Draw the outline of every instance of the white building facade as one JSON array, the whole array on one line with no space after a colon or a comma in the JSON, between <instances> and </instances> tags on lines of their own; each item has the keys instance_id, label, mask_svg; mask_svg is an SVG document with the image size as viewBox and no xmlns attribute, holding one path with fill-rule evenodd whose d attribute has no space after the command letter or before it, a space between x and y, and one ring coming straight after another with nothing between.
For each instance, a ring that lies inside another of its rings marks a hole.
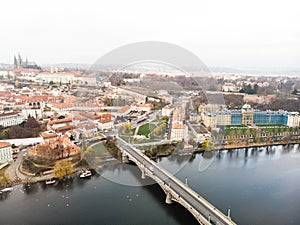
<instances>
[{"instance_id":1,"label":"white building facade","mask_svg":"<svg viewBox=\"0 0 300 225\"><path fill-rule=\"evenodd\" d=\"M0 142L0 163L9 163L13 161L12 150L11 144L7 142Z\"/></svg>"},{"instance_id":2,"label":"white building facade","mask_svg":"<svg viewBox=\"0 0 300 225\"><path fill-rule=\"evenodd\" d=\"M16 112L10 112L12 113L8 113L0 114L0 125L3 127L8 127L21 124L23 121L23 117Z\"/></svg>"}]
</instances>

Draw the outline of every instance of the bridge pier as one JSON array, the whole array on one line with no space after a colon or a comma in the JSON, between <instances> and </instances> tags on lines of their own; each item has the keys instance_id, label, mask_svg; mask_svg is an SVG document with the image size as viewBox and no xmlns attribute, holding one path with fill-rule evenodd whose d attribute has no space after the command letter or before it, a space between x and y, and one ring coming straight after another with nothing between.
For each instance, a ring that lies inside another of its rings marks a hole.
<instances>
[{"instance_id":1,"label":"bridge pier","mask_svg":"<svg viewBox=\"0 0 300 225\"><path fill-rule=\"evenodd\" d=\"M170 192L171 191L167 192L166 198L165 202L168 204L172 204L173 203L172 198L172 196Z\"/></svg>"},{"instance_id":2,"label":"bridge pier","mask_svg":"<svg viewBox=\"0 0 300 225\"><path fill-rule=\"evenodd\" d=\"M125 151L123 151L122 154L122 162L125 163L129 163L129 159Z\"/></svg>"},{"instance_id":3,"label":"bridge pier","mask_svg":"<svg viewBox=\"0 0 300 225\"><path fill-rule=\"evenodd\" d=\"M144 166L143 167L141 170L142 172L141 178L143 179L147 178L145 177L146 173Z\"/></svg>"}]
</instances>

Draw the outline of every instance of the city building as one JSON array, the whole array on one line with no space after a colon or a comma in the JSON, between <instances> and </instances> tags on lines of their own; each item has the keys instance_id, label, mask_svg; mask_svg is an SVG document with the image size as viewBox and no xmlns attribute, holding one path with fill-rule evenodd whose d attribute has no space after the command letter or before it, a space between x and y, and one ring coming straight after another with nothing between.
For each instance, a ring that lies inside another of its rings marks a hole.
<instances>
[{"instance_id":1,"label":"city building","mask_svg":"<svg viewBox=\"0 0 300 225\"><path fill-rule=\"evenodd\" d=\"M234 92L238 91L238 89L236 85L232 83L225 83L222 87L222 91L227 92Z\"/></svg>"},{"instance_id":2,"label":"city building","mask_svg":"<svg viewBox=\"0 0 300 225\"><path fill-rule=\"evenodd\" d=\"M23 110L22 108L21 114L23 118L24 119L28 119L26 118L32 117L36 119L37 120L39 120L43 118L43 112L42 108L24 108Z\"/></svg>"},{"instance_id":3,"label":"city building","mask_svg":"<svg viewBox=\"0 0 300 225\"><path fill-rule=\"evenodd\" d=\"M171 129L171 133L170 140L173 141L184 141L187 139L188 135L188 128L186 124L184 124L185 117L184 116L183 110L176 108L173 113Z\"/></svg>"},{"instance_id":4,"label":"city building","mask_svg":"<svg viewBox=\"0 0 300 225\"><path fill-rule=\"evenodd\" d=\"M110 113L106 113L101 115L99 120L98 121L98 126L99 130L108 130L113 128L113 126L112 115Z\"/></svg>"},{"instance_id":5,"label":"city building","mask_svg":"<svg viewBox=\"0 0 300 225\"><path fill-rule=\"evenodd\" d=\"M0 126L4 127L8 127L21 124L23 121L23 117L17 112L9 112L11 113L6 113L0 114Z\"/></svg>"},{"instance_id":6,"label":"city building","mask_svg":"<svg viewBox=\"0 0 300 225\"><path fill-rule=\"evenodd\" d=\"M50 120L47 125L47 130L55 130L59 128L60 129L62 129L62 127L67 127L71 126L73 121L71 117L67 117L67 118L58 119Z\"/></svg>"},{"instance_id":7,"label":"city building","mask_svg":"<svg viewBox=\"0 0 300 225\"><path fill-rule=\"evenodd\" d=\"M170 116L172 113L174 109L172 105L169 104L167 105L166 106L162 108L162 116L166 116L170 117Z\"/></svg>"},{"instance_id":8,"label":"city building","mask_svg":"<svg viewBox=\"0 0 300 225\"><path fill-rule=\"evenodd\" d=\"M0 163L9 163L13 161L12 150L11 144L7 142L0 142Z\"/></svg>"},{"instance_id":9,"label":"city building","mask_svg":"<svg viewBox=\"0 0 300 225\"><path fill-rule=\"evenodd\" d=\"M254 110L249 104L245 104L240 110L231 110L225 109L218 111L211 112L205 111L201 114L203 122L207 127L216 128L214 127L225 125L250 125L255 124L259 125L268 124L275 124L286 125L290 127L299 127L300 123L300 118L298 112L289 112L281 110L275 111L268 110L266 111Z\"/></svg>"},{"instance_id":10,"label":"city building","mask_svg":"<svg viewBox=\"0 0 300 225\"><path fill-rule=\"evenodd\" d=\"M44 83L48 83L52 82L54 83L71 84L77 80L74 73L70 72L48 72L46 71L41 73L36 76L36 81L42 82Z\"/></svg>"}]
</instances>

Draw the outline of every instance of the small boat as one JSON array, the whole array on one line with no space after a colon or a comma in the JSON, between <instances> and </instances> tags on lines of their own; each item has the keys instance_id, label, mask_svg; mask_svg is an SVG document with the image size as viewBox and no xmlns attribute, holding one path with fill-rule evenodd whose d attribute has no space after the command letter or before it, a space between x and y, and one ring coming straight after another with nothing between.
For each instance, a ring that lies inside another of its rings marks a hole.
<instances>
[{"instance_id":1,"label":"small boat","mask_svg":"<svg viewBox=\"0 0 300 225\"><path fill-rule=\"evenodd\" d=\"M80 178L84 178L91 177L92 176L92 172L91 171L86 169L87 170L82 170L79 176Z\"/></svg>"},{"instance_id":2,"label":"small boat","mask_svg":"<svg viewBox=\"0 0 300 225\"><path fill-rule=\"evenodd\" d=\"M54 184L56 181L53 177L52 179L47 180L44 182L48 185Z\"/></svg>"},{"instance_id":3,"label":"small boat","mask_svg":"<svg viewBox=\"0 0 300 225\"><path fill-rule=\"evenodd\" d=\"M1 193L9 192L13 190L13 188L12 187L9 187L2 189L0 192Z\"/></svg>"}]
</instances>

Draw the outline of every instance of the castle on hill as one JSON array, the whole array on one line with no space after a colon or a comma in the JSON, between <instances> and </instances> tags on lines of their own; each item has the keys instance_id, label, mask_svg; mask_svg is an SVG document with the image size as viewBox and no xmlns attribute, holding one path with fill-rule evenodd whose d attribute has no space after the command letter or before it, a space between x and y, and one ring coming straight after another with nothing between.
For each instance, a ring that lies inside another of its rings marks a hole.
<instances>
[{"instance_id":1,"label":"castle on hill","mask_svg":"<svg viewBox=\"0 0 300 225\"><path fill-rule=\"evenodd\" d=\"M14 56L14 68L17 69L25 69L23 68L30 69L36 69L41 70L41 68L34 62L29 62L27 58L25 59L27 60L23 60L20 54L18 54L18 57Z\"/></svg>"}]
</instances>

